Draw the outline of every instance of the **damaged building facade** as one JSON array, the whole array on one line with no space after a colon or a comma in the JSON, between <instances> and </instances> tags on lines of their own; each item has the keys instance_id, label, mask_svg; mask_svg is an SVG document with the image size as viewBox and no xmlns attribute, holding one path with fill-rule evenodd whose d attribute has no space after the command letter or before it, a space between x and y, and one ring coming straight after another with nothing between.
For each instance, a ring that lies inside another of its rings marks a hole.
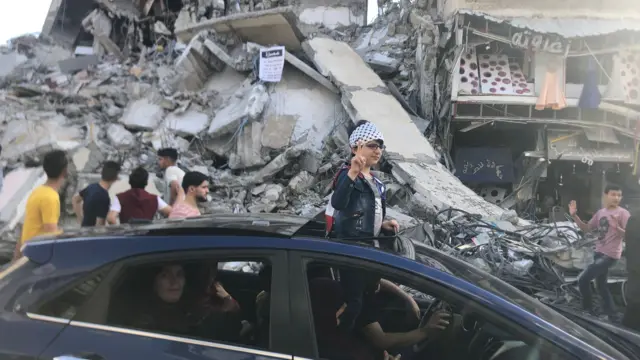
<instances>
[{"instance_id":1,"label":"damaged building facade","mask_svg":"<svg viewBox=\"0 0 640 360\"><path fill-rule=\"evenodd\" d=\"M439 75L441 130L454 159L456 175L488 200L503 207L516 209L521 216L532 219L550 218L556 220L555 207L565 207L570 199L577 200L586 217L600 208L602 191L607 182L622 186L628 206L632 206L638 195L636 124L638 117L638 89L634 82L638 62L636 50L640 44L640 28L638 21L601 18L589 1L572 10L592 11L590 19L571 17L535 17L531 9L511 7L508 16L493 15L498 11L491 7L463 7L451 9L447 24L446 45L441 53ZM543 4L535 4L539 14L544 12Z\"/></svg>"},{"instance_id":2,"label":"damaged building facade","mask_svg":"<svg viewBox=\"0 0 640 360\"><path fill-rule=\"evenodd\" d=\"M121 161L124 174L141 165L156 172L156 150L169 146L180 150L179 165L211 176L211 198L202 213L278 212L313 217L324 209L334 173L348 157L348 130L360 119L371 121L385 134L386 152L377 174L386 184L389 212L413 237L499 275L541 297L552 295L575 301L575 292L559 292L589 261L589 239L577 234L572 224L534 225L524 219L532 200L551 195L557 205L576 195L562 190L578 189L571 181L590 179L586 199L578 198L582 210L594 210L603 181L617 181L635 171L635 143L635 110L627 80L611 90L613 57L634 48L635 28L602 20L602 31L589 26L580 33L577 19L532 19L536 12L523 5L520 15L501 13L506 7L498 1L456 1L372 2L349 0L298 3L267 0L134 1L130 0L53 0L40 39L19 37L0 53L0 110L6 120L0 140L6 175L0 199L0 217L5 235L0 244L0 253L11 255L29 191L45 181L39 162L43 153L55 147L68 151L72 162L71 176L62 195L65 215L71 214L70 196L96 178L103 160ZM260 77L260 51L274 46L282 47L283 64L275 82ZM579 105L592 71L597 72L595 86L602 94L597 104ZM562 104L554 110L550 100L536 110L541 94L553 93ZM157 194L164 181L157 175L147 189ZM599 155L582 155L583 142L592 143ZM128 188L125 175L110 192L114 194ZM560 59L554 78L548 70L554 59ZM64 226L77 226L70 215ZM541 184L556 182L549 192Z\"/></svg>"},{"instance_id":3,"label":"damaged building facade","mask_svg":"<svg viewBox=\"0 0 640 360\"><path fill-rule=\"evenodd\" d=\"M438 133L443 140L443 146L451 155L451 170L467 185L488 201L516 211L521 217L538 222L542 220L560 226L573 226L566 216L566 207L570 200L577 200L582 218L590 218L602 205L602 193L607 184L621 185L625 198L622 205L633 211L638 211L638 122L640 118L637 75L639 71L640 17L636 7L624 1L607 2L583 1L579 2L471 1L444 2L438 10L444 22L436 81L435 113ZM560 283L572 283L591 260L591 250L575 244L572 251L556 251L564 246L543 241L547 258L552 260ZM612 269L610 282L625 285L625 262L621 261ZM481 267L491 268L490 262L476 259ZM572 235L568 242L574 242L578 236Z\"/></svg>"}]
</instances>

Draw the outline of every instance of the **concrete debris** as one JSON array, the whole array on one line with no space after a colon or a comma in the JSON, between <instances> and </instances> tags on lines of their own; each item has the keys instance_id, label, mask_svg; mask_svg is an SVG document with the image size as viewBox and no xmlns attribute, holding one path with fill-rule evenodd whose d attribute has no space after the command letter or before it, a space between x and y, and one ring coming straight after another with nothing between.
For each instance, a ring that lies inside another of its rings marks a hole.
<instances>
[{"instance_id":1,"label":"concrete debris","mask_svg":"<svg viewBox=\"0 0 640 360\"><path fill-rule=\"evenodd\" d=\"M328 6L312 2L290 7L276 0L243 0L229 3L219 0L184 1L178 8L164 9L164 2L96 1L100 5L59 21L47 20L41 37L24 36L12 40L9 47L0 47L0 142L6 177L0 197L0 224L5 235L0 243L0 257L10 257L30 190L45 180L40 165L42 154L52 149L66 149L72 162L67 187L62 191L66 214L71 214L70 197L90 181L95 181L104 160L120 161L125 174L139 165L158 173L156 151L163 147L175 147L180 153L179 166L209 174L211 182L210 201L203 205L203 213L279 212L314 217L326 206L336 169L349 159L348 134L354 123L363 119L373 122L385 135L386 152L377 175L387 186L388 216L398 220L406 235L459 257L496 274L531 293L544 294L563 288L569 276L587 265L590 254L583 237L568 225L527 225L517 214L485 201L449 172L449 156L437 139L425 137L434 119L435 78L439 31L430 16L410 2L385 2L376 21L365 26L365 11L357 4ZM280 82L264 84L257 75L260 46L285 45L285 64ZM164 186L162 178L149 182L153 192ZM127 188L125 175L111 193ZM77 226L71 217L63 219L64 226Z\"/></svg>"}]
</instances>

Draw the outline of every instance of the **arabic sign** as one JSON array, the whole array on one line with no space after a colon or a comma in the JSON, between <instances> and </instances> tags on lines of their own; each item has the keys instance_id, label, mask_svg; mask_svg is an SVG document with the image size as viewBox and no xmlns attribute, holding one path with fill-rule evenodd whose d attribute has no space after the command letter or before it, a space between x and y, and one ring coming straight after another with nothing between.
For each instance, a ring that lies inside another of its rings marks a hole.
<instances>
[{"instance_id":1,"label":"arabic sign","mask_svg":"<svg viewBox=\"0 0 640 360\"><path fill-rule=\"evenodd\" d=\"M273 47L260 49L259 73L259 77L262 81L269 82L278 82L281 80L285 59L285 46L277 46Z\"/></svg>"},{"instance_id":2,"label":"arabic sign","mask_svg":"<svg viewBox=\"0 0 640 360\"><path fill-rule=\"evenodd\" d=\"M525 31L514 32L511 38L511 46L524 49L531 50L535 52L545 52L557 54L564 54L569 46L568 42L559 36L551 35L544 35L525 30Z\"/></svg>"},{"instance_id":3,"label":"arabic sign","mask_svg":"<svg viewBox=\"0 0 640 360\"><path fill-rule=\"evenodd\" d=\"M456 150L455 162L456 168L456 176L462 181L476 183L512 183L514 179L513 162L510 149L506 148L484 148L477 147L473 148L460 148Z\"/></svg>"},{"instance_id":4,"label":"arabic sign","mask_svg":"<svg viewBox=\"0 0 640 360\"><path fill-rule=\"evenodd\" d=\"M548 131L548 155L550 160L559 160L580 161L590 166L597 162L633 163L634 159L634 151L631 143L626 147L622 145L603 143L597 143L588 141L583 131L574 132Z\"/></svg>"}]
</instances>

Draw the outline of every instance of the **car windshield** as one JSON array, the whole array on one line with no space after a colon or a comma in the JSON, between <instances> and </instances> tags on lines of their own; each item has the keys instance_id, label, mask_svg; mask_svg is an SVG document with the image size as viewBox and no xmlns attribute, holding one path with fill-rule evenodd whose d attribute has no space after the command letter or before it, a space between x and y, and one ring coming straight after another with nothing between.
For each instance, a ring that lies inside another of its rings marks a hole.
<instances>
[{"instance_id":1,"label":"car windshield","mask_svg":"<svg viewBox=\"0 0 640 360\"><path fill-rule=\"evenodd\" d=\"M568 333L603 352L617 359L625 358L625 356L604 341L541 302L496 277L476 268L470 264L421 243L414 242L416 253L416 260L424 264L452 274L519 306Z\"/></svg>"}]
</instances>

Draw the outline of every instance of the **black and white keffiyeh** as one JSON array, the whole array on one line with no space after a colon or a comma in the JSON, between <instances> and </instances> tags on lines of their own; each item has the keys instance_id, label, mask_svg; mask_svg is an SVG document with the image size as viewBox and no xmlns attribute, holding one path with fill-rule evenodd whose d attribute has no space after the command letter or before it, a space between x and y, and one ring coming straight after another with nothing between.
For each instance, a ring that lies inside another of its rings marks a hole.
<instances>
[{"instance_id":1,"label":"black and white keffiyeh","mask_svg":"<svg viewBox=\"0 0 640 360\"><path fill-rule=\"evenodd\" d=\"M368 122L357 127L352 133L349 138L349 145L352 147L356 147L359 141L366 143L373 140L379 140L384 141L384 138L382 134L373 123Z\"/></svg>"}]
</instances>

